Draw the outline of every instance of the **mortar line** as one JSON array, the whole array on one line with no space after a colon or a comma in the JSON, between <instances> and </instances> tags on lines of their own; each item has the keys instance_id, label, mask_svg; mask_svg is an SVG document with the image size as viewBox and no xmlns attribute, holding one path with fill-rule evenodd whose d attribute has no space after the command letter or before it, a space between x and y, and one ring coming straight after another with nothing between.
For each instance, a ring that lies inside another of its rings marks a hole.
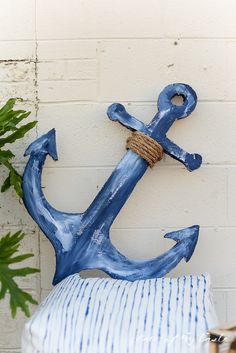
<instances>
[{"instance_id":1,"label":"mortar line","mask_svg":"<svg viewBox=\"0 0 236 353\"><path fill-rule=\"evenodd\" d=\"M212 41L210 40L219 41L236 41L236 35L232 37L216 37L218 36L210 37L203 37L199 36L195 37L189 36L188 37L184 36L169 36L165 34L165 35L159 37L157 36L151 36L141 37L137 36L127 37L80 37L72 38L68 37L62 38L49 38L45 39L41 38L37 40L40 42L49 42L72 41L95 41L99 40L108 41L116 41L141 40L145 41L145 40L168 41L172 40L185 41L195 40L200 41ZM1 42L33 42L33 40L31 39L1 39Z\"/></svg>"},{"instance_id":2,"label":"mortar line","mask_svg":"<svg viewBox=\"0 0 236 353\"><path fill-rule=\"evenodd\" d=\"M84 100L66 100L62 101L58 100L50 101L40 101L40 105L57 105L76 104L84 105L89 104L97 104L108 105L112 103L115 99L109 101L110 100L88 100L82 99ZM234 104L236 103L236 99L229 100L219 99L215 99L210 100L206 99L198 99L198 105L201 104ZM156 107L157 102L156 100L148 101L132 100L126 101L119 98L115 100L119 101L122 104L133 105L131 106L140 105L155 105ZM75 81L75 80L62 80L61 82ZM96 81L93 79L86 79L88 81L92 81L90 80ZM76 80L78 81L84 81L80 79L81 80ZM55 80L51 80L52 83Z\"/></svg>"},{"instance_id":3,"label":"mortar line","mask_svg":"<svg viewBox=\"0 0 236 353\"><path fill-rule=\"evenodd\" d=\"M39 63L38 56L38 48L37 29L37 0L35 0L35 11L34 15L35 19L35 29L34 27L35 33L35 115L37 121L38 119L39 105L38 86L38 61ZM39 297L39 302L41 302L42 290L41 291L42 286L41 271L41 248L40 235L40 231L38 228L37 234L38 254L38 264L40 271L38 275L39 281L38 287ZM36 135L38 139L39 133L38 128L38 124L36 124Z\"/></svg>"}]
</instances>

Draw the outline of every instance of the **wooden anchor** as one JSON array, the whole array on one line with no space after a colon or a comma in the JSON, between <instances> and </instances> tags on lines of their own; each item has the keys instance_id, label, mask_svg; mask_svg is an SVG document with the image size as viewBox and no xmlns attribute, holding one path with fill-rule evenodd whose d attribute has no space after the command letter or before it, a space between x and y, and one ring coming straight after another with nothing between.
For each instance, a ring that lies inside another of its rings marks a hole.
<instances>
[{"instance_id":1,"label":"wooden anchor","mask_svg":"<svg viewBox=\"0 0 236 353\"><path fill-rule=\"evenodd\" d=\"M131 280L145 279L163 276L176 266L184 257L187 262L191 257L197 243L199 230L197 225L166 234L165 238L175 239L176 244L169 250L157 257L149 260L131 260L119 252L111 243L109 233L111 225L133 190L136 184L144 174L148 167L147 161L130 148L110 176L92 203L84 213L76 214L60 212L51 206L44 197L41 186L41 174L47 154L57 161L55 130L53 129L32 143L24 153L30 157L24 172L23 183L24 203L29 213L53 245L56 255L56 269L53 284L57 283L67 276L85 269L101 269L113 278ZM166 87L158 97L158 112L149 124L145 124L128 114L124 107L120 104L112 104L108 109L108 115L111 120L117 121L132 131L138 131L158 142L165 153L184 164L188 170L192 171L200 167L202 160L200 155L187 153L165 136L167 132L175 120L187 117L195 108L197 101L197 95L190 86L183 84L173 84ZM179 106L172 104L172 98L177 95L183 96L183 104Z\"/></svg>"}]
</instances>

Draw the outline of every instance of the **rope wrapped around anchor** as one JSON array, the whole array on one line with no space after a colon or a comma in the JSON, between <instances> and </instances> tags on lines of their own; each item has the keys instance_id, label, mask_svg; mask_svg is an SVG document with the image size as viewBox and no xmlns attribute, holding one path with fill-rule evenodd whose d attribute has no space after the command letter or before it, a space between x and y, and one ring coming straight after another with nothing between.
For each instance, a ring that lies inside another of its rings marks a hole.
<instances>
[{"instance_id":1,"label":"rope wrapped around anchor","mask_svg":"<svg viewBox=\"0 0 236 353\"><path fill-rule=\"evenodd\" d=\"M149 136L141 132L135 131L128 137L126 144L126 150L130 149L146 160L151 168L159 161L162 159L163 155L163 149L161 145L159 143Z\"/></svg>"}]
</instances>

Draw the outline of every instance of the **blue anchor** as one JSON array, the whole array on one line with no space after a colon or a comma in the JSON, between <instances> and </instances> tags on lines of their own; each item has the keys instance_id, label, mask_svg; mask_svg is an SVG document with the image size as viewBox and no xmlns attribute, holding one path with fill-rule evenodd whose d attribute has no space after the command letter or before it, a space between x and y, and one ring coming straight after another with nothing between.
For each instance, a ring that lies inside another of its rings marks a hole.
<instances>
[{"instance_id":1,"label":"blue anchor","mask_svg":"<svg viewBox=\"0 0 236 353\"><path fill-rule=\"evenodd\" d=\"M37 139L27 148L25 155L29 155L30 157L24 172L23 183L24 203L29 213L53 245L56 255L56 269L53 284L57 283L67 276L85 269L101 269L113 278L131 280L145 279L163 276L176 266L184 257L187 262L191 258L198 239L199 227L196 225L166 234L165 238L173 239L176 243L172 248L156 258L148 260L131 260L119 252L111 243L109 233L111 225L133 190L136 184L144 174L148 167L148 162L130 148L126 153L91 204L85 212L80 214L65 213L57 210L50 205L45 198L41 186L41 176L46 156L49 155L57 161L55 130L53 129L46 134ZM194 109L197 102L197 95L190 86L180 83L167 86L160 94L158 100L158 112L147 126L129 114L121 104L115 103L108 108L108 117L113 121L117 121L132 131L137 131L149 136L161 145L165 153L184 164L188 170L192 171L200 167L202 160L200 155L187 153L167 138L166 133L175 121L187 117ZM177 95L183 97L183 104L179 106L172 104L172 98Z\"/></svg>"}]
</instances>

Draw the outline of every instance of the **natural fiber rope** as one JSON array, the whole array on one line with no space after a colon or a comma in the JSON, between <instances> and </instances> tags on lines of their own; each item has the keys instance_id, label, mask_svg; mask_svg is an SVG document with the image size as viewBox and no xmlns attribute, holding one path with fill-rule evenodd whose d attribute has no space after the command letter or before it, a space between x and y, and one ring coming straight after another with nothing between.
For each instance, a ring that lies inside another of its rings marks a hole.
<instances>
[{"instance_id":1,"label":"natural fiber rope","mask_svg":"<svg viewBox=\"0 0 236 353\"><path fill-rule=\"evenodd\" d=\"M126 145L126 149L130 149L139 155L146 160L151 168L153 167L155 163L161 160L163 156L163 149L161 145L156 141L152 138L148 136L143 133L137 131L133 131L135 132L132 132L131 136L128 137Z\"/></svg>"}]
</instances>

